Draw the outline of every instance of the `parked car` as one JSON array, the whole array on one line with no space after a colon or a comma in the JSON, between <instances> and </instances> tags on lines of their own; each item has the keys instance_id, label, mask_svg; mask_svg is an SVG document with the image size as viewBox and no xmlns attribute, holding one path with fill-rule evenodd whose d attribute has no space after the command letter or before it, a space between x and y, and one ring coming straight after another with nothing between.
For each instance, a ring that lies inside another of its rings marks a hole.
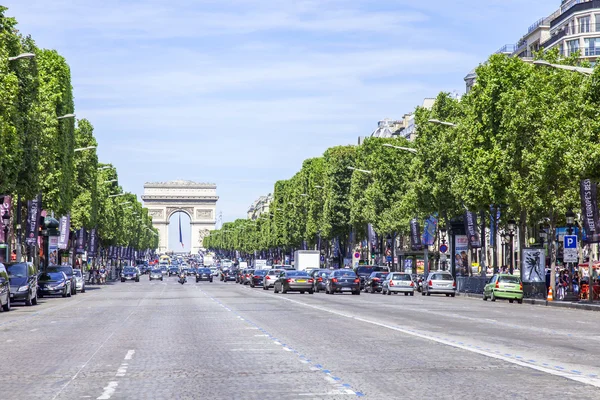
<instances>
[{"instance_id":1,"label":"parked car","mask_svg":"<svg viewBox=\"0 0 600 400\"><path fill-rule=\"evenodd\" d=\"M10 311L11 305L10 292L10 282L8 273L6 267L0 263L0 305L4 311Z\"/></svg>"},{"instance_id":2,"label":"parked car","mask_svg":"<svg viewBox=\"0 0 600 400\"><path fill-rule=\"evenodd\" d=\"M306 271L284 270L279 273L277 280L274 282L274 292L284 294L291 291L298 291L303 295L306 291L310 294L314 293L313 285L314 281Z\"/></svg>"},{"instance_id":3,"label":"parked car","mask_svg":"<svg viewBox=\"0 0 600 400\"><path fill-rule=\"evenodd\" d=\"M198 282L202 280L208 281L212 283L213 281L213 277L210 269L208 268L199 268L197 272L195 280Z\"/></svg>"},{"instance_id":4,"label":"parked car","mask_svg":"<svg viewBox=\"0 0 600 400\"><path fill-rule=\"evenodd\" d=\"M450 272L444 271L437 271L435 272L431 272L424 283L422 295L430 296L432 294L445 294L447 298L449 296L454 297L456 292L456 283L453 277Z\"/></svg>"},{"instance_id":5,"label":"parked car","mask_svg":"<svg viewBox=\"0 0 600 400\"><path fill-rule=\"evenodd\" d=\"M43 272L38 275L38 296L41 297L49 295L62 295L62 297L71 297L72 293L71 286L72 282L64 271L57 271Z\"/></svg>"},{"instance_id":6,"label":"parked car","mask_svg":"<svg viewBox=\"0 0 600 400\"><path fill-rule=\"evenodd\" d=\"M133 267L124 267L122 272L121 273L121 282L124 282L128 280L132 280L136 282L139 282L139 274L137 268Z\"/></svg>"},{"instance_id":7,"label":"parked car","mask_svg":"<svg viewBox=\"0 0 600 400\"><path fill-rule=\"evenodd\" d=\"M152 269L149 275L149 281L155 280L159 280L163 281L164 279L163 272L162 274L162 269Z\"/></svg>"},{"instance_id":8,"label":"parked car","mask_svg":"<svg viewBox=\"0 0 600 400\"><path fill-rule=\"evenodd\" d=\"M382 284L388 274L387 272L374 272L365 279L364 290L366 291L364 292L377 293L382 291Z\"/></svg>"},{"instance_id":9,"label":"parked car","mask_svg":"<svg viewBox=\"0 0 600 400\"><path fill-rule=\"evenodd\" d=\"M268 271L269 270L262 270L258 269L253 271L253 273L250 280L250 287L254 288L254 287L258 286L262 286L264 278Z\"/></svg>"},{"instance_id":10,"label":"parked car","mask_svg":"<svg viewBox=\"0 0 600 400\"><path fill-rule=\"evenodd\" d=\"M179 268L175 267L170 267L168 270L168 276L175 275L175 276L179 275Z\"/></svg>"},{"instance_id":11,"label":"parked car","mask_svg":"<svg viewBox=\"0 0 600 400\"><path fill-rule=\"evenodd\" d=\"M350 269L341 269L339 270L335 270L330 273L327 278L326 286L325 290L327 294L332 294L340 292L350 292L354 295L360 295L360 279L355 272Z\"/></svg>"},{"instance_id":12,"label":"parked car","mask_svg":"<svg viewBox=\"0 0 600 400\"><path fill-rule=\"evenodd\" d=\"M360 290L363 290L365 286L365 282L370 275L374 272L389 272L389 269L387 267L373 266L359 266L354 269L355 274L357 275L360 280Z\"/></svg>"},{"instance_id":13,"label":"parked car","mask_svg":"<svg viewBox=\"0 0 600 400\"><path fill-rule=\"evenodd\" d=\"M27 306L36 305L37 303L37 271L32 262L21 262L19 263L12 263L6 264L6 270L8 274L10 285L10 298L11 302L20 301L24 301Z\"/></svg>"},{"instance_id":14,"label":"parked car","mask_svg":"<svg viewBox=\"0 0 600 400\"><path fill-rule=\"evenodd\" d=\"M325 290L326 282L328 276L331 271L326 269L315 269L310 272L310 276L313 278L314 282L314 291L318 293L321 290Z\"/></svg>"},{"instance_id":15,"label":"parked car","mask_svg":"<svg viewBox=\"0 0 600 400\"><path fill-rule=\"evenodd\" d=\"M285 270L279 269L272 269L268 270L263 280L263 290L267 290L272 287L274 287L275 282L277 279L280 273Z\"/></svg>"},{"instance_id":16,"label":"parked car","mask_svg":"<svg viewBox=\"0 0 600 400\"><path fill-rule=\"evenodd\" d=\"M404 293L406 297L408 295L414 296L415 286L416 286L412 276L410 274L397 272L394 272L387 275L385 279L382 283L382 294L386 294L389 295L399 293Z\"/></svg>"},{"instance_id":17,"label":"parked car","mask_svg":"<svg viewBox=\"0 0 600 400\"><path fill-rule=\"evenodd\" d=\"M73 267L69 265L56 265L54 266L49 266L46 271L47 272L64 272L67 276L70 281L70 288L72 296L77 294L76 281L73 271Z\"/></svg>"},{"instance_id":18,"label":"parked car","mask_svg":"<svg viewBox=\"0 0 600 400\"><path fill-rule=\"evenodd\" d=\"M506 274L497 274L492 276L484 288L483 299L485 302L489 297L491 301L496 301L496 299L507 299L511 304L515 300L521 305L523 301L523 286L519 277L517 276Z\"/></svg>"},{"instance_id":19,"label":"parked car","mask_svg":"<svg viewBox=\"0 0 600 400\"><path fill-rule=\"evenodd\" d=\"M85 293L86 289L85 288L85 281L83 273L80 269L74 269L73 271L75 276L76 284L76 290L77 290L82 293Z\"/></svg>"}]
</instances>

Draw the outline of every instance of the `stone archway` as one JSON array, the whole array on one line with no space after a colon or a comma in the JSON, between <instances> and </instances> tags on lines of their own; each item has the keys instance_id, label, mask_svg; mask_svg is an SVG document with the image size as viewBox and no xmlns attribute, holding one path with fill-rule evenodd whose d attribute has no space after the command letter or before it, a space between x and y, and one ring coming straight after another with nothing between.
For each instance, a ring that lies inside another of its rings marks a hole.
<instances>
[{"instance_id":1,"label":"stone archway","mask_svg":"<svg viewBox=\"0 0 600 400\"><path fill-rule=\"evenodd\" d=\"M144 194L142 198L145 207L149 208L149 214L153 219L153 226L159 230L159 253L165 253L169 249L168 234L169 219L175 212L184 212L190 216L191 230L191 251L194 255L202 246L202 242L204 238L210 231L215 229L216 219L216 204L218 200L216 193L216 185L209 183L199 183L183 180L148 183L144 184Z\"/></svg>"}]
</instances>

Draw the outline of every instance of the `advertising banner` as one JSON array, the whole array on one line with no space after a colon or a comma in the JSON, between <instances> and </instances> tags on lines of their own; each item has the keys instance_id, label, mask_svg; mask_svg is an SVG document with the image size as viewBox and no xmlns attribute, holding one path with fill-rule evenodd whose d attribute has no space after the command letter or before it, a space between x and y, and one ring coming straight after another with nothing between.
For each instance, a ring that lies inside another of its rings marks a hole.
<instances>
[{"instance_id":1,"label":"advertising banner","mask_svg":"<svg viewBox=\"0 0 600 400\"><path fill-rule=\"evenodd\" d=\"M425 227L423 233L422 240L424 245L429 246L433 245L435 240L438 222L436 217L432 215L425 222Z\"/></svg>"},{"instance_id":2,"label":"advertising banner","mask_svg":"<svg viewBox=\"0 0 600 400\"><path fill-rule=\"evenodd\" d=\"M60 234L58 242L58 249L64 250L68 248L69 243L70 221L70 213L65 216L61 216L59 223L59 234Z\"/></svg>"},{"instance_id":3,"label":"advertising banner","mask_svg":"<svg viewBox=\"0 0 600 400\"><path fill-rule=\"evenodd\" d=\"M468 249L468 239L467 235L455 235L454 257L456 276L468 276L468 259L467 255Z\"/></svg>"},{"instance_id":4,"label":"advertising banner","mask_svg":"<svg viewBox=\"0 0 600 400\"><path fill-rule=\"evenodd\" d=\"M97 233L96 228L92 228L89 235L88 245L87 247L88 257L96 257L97 253Z\"/></svg>"},{"instance_id":5,"label":"advertising banner","mask_svg":"<svg viewBox=\"0 0 600 400\"><path fill-rule=\"evenodd\" d=\"M464 218L465 224L465 229L468 237L469 243L471 248L481 248L481 243L478 231L477 230L477 216L475 212L466 211Z\"/></svg>"},{"instance_id":6,"label":"advertising banner","mask_svg":"<svg viewBox=\"0 0 600 400\"><path fill-rule=\"evenodd\" d=\"M26 244L31 246L35 246L38 240L40 215L42 207L42 196L40 193L36 198L36 199L28 201L28 215L26 223Z\"/></svg>"},{"instance_id":7,"label":"advertising banner","mask_svg":"<svg viewBox=\"0 0 600 400\"><path fill-rule=\"evenodd\" d=\"M372 225L372 224L369 223L367 227L368 229L368 241L370 248L371 253L379 253L378 239L377 234L374 229Z\"/></svg>"},{"instance_id":8,"label":"advertising banner","mask_svg":"<svg viewBox=\"0 0 600 400\"><path fill-rule=\"evenodd\" d=\"M84 228L82 228L77 232L76 241L76 254L83 254L85 253L86 245L86 232Z\"/></svg>"},{"instance_id":9,"label":"advertising banner","mask_svg":"<svg viewBox=\"0 0 600 400\"><path fill-rule=\"evenodd\" d=\"M418 222L416 219L412 219L410 223L410 228L411 236L410 234L411 242L411 249L414 251L421 250L423 247L423 243L422 245L421 238L420 227Z\"/></svg>"},{"instance_id":10,"label":"advertising banner","mask_svg":"<svg viewBox=\"0 0 600 400\"><path fill-rule=\"evenodd\" d=\"M580 182L580 190L583 226L585 230L588 243L595 243L600 241L598 212L597 203L597 184L589 179L585 179Z\"/></svg>"},{"instance_id":11,"label":"advertising banner","mask_svg":"<svg viewBox=\"0 0 600 400\"><path fill-rule=\"evenodd\" d=\"M59 261L58 256L58 251L59 237L57 236L49 236L48 239L49 243L48 247L49 251L49 265L58 265Z\"/></svg>"},{"instance_id":12,"label":"advertising banner","mask_svg":"<svg viewBox=\"0 0 600 400\"><path fill-rule=\"evenodd\" d=\"M545 250L540 248L522 248L522 273L523 277L521 281L530 283L533 282L545 282Z\"/></svg>"},{"instance_id":13,"label":"advertising banner","mask_svg":"<svg viewBox=\"0 0 600 400\"><path fill-rule=\"evenodd\" d=\"M5 237L4 227L5 227L4 223L5 219L3 218L5 214L9 216L11 215L11 196L7 195L1 196L3 200L0 204L0 242L4 243L8 243L8 238ZM11 223L7 222L8 230L8 237L10 237L10 224Z\"/></svg>"}]
</instances>

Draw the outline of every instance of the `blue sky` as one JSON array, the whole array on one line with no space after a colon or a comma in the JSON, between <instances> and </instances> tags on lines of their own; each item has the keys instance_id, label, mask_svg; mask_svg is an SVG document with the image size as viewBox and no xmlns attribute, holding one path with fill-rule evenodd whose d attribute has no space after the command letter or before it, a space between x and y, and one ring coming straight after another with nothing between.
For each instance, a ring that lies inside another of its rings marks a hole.
<instances>
[{"instance_id":1,"label":"blue sky","mask_svg":"<svg viewBox=\"0 0 600 400\"><path fill-rule=\"evenodd\" d=\"M321 155L330 146L356 143L357 137L371 134L380 118L398 118L440 91L464 92L464 75L504 44L516 42L533 22L558 8L560 0L459 0L455 1L373 0L127 0L4 0L8 15L18 18L20 32L32 35L40 47L57 49L70 62L78 117L87 118L95 125L101 161L116 164L123 189L142 195L144 182L187 179L218 184L219 206L224 222L243 216L254 198L272 191L275 180L290 178L299 169L304 159Z\"/></svg>"}]
</instances>

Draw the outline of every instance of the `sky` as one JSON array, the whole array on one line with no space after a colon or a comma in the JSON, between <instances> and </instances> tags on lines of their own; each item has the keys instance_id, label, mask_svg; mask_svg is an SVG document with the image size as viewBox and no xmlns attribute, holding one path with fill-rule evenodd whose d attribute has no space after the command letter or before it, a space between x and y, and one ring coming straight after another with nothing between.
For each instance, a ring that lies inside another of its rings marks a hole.
<instances>
[{"instance_id":1,"label":"sky","mask_svg":"<svg viewBox=\"0 0 600 400\"><path fill-rule=\"evenodd\" d=\"M123 190L142 195L144 183L180 179L216 183L223 222L245 217L247 209L258 196L272 192L275 181L292 177L300 168L304 159L320 156L330 146L356 144L358 136L368 136L383 118L398 119L441 91L464 93L464 75L505 44L517 42L531 24L559 8L560 0L432 0L421 2L411 0L3 0L8 15L17 18L19 31L32 35L39 47L55 49L70 63L77 118L88 118L95 127L100 161L115 164ZM170 242L178 244L177 222L172 220ZM182 220L185 235L189 236L189 226Z\"/></svg>"}]
</instances>

